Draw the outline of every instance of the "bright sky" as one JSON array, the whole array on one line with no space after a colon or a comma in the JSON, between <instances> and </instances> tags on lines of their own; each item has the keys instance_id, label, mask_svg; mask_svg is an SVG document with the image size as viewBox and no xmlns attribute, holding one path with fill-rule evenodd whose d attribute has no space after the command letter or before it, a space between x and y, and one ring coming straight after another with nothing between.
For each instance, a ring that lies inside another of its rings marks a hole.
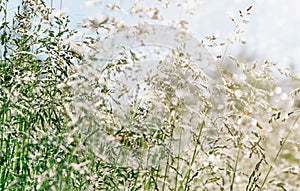
<instances>
[{"instance_id":1,"label":"bright sky","mask_svg":"<svg viewBox=\"0 0 300 191\"><path fill-rule=\"evenodd\" d=\"M245 49L247 52L252 54L256 57L277 61L282 66L287 66L291 64L297 65L300 58L300 36L298 32L300 24L300 11L298 10L300 6L300 1L292 0L203 0L185 0L192 4L190 7L195 9L195 13L193 17L188 17L192 33L201 40L208 35L215 35L222 40L228 38L234 29L234 24L229 20L229 15L233 15L238 19L238 11L247 9L251 5L253 5L249 22L244 29L247 31L242 36L247 42ZM62 0L62 7L67 9L72 21L72 27L77 22L88 16L94 16L100 14L109 14L109 12L104 10L103 6L107 3L117 3L120 7L124 9L123 12L119 12L121 18L126 21L134 25L137 21L129 17L129 7L134 0L98 0L99 4L86 8L83 7L85 0ZM164 14L167 19L181 19L186 18L185 10L172 9ZM60 9L60 4L61 0L52 0L54 6ZM223 48L213 50L208 50L217 54L222 53ZM229 52L237 53L236 47L229 47ZM184 0L168 0L171 2L181 2ZM149 3L155 0L144 0ZM296 67L298 72L300 73L300 67ZM16 3L22 0L14 0ZM45 0L50 4L51 0ZM138 2L144 1L140 0Z\"/></svg>"}]
</instances>

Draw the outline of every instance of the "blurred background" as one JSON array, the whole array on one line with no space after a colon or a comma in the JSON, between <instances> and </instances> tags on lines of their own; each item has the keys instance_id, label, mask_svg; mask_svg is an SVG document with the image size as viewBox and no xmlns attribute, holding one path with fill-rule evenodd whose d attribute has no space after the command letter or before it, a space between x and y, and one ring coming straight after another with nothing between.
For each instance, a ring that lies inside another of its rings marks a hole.
<instances>
[{"instance_id":1,"label":"blurred background","mask_svg":"<svg viewBox=\"0 0 300 191\"><path fill-rule=\"evenodd\" d=\"M300 24L300 12L297 10L300 6L300 1L290 0L210 0L171 0L167 1L157 0L158 1L150 0L45 0L49 5L71 16L71 27L76 28L80 22L88 17L100 18L104 16L115 17L126 24L133 25L138 24L146 19L138 13L139 9L154 7L159 8L159 12L158 17L153 21L159 23L167 23L173 21L185 20L188 28L199 40L203 40L207 36L216 36L218 42L226 41L234 36L235 24L230 18L239 19L239 9L244 15L248 7L253 6L251 10L251 15L246 15L249 23L239 27L244 31L240 37L247 43L244 45L231 45L227 47L221 46L215 46L208 50L214 55L223 55L226 48L226 54L244 54L256 61L260 62L267 59L276 62L282 67L290 67L294 69L296 73L300 75L300 67L297 65L300 58L300 36L298 32ZM13 0L9 6L9 10L13 11L14 9L23 0ZM135 11L135 15L131 13Z\"/></svg>"}]
</instances>

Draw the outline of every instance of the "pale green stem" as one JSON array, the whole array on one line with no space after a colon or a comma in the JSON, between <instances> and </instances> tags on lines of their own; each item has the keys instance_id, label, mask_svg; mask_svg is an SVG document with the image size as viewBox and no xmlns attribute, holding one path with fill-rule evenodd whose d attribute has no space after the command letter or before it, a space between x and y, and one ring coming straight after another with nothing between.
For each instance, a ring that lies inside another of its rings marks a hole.
<instances>
[{"instance_id":1,"label":"pale green stem","mask_svg":"<svg viewBox=\"0 0 300 191\"><path fill-rule=\"evenodd\" d=\"M235 180L236 174L238 163L239 158L241 149L240 143L238 141L239 146L238 144L238 152L236 158L234 169L233 176L230 187L230 191L233 191L234 182Z\"/></svg>"},{"instance_id":2,"label":"pale green stem","mask_svg":"<svg viewBox=\"0 0 300 191\"><path fill-rule=\"evenodd\" d=\"M264 187L266 183L270 173L273 168L273 166L276 162L279 157L280 154L287 140L295 126L298 121L298 120L300 116L300 114L299 114L294 121L292 125L291 125L287 134L283 139L281 142L279 149L275 157L272 161L272 163L271 163L266 175L260 188L259 191L263 191L264 189Z\"/></svg>"}]
</instances>

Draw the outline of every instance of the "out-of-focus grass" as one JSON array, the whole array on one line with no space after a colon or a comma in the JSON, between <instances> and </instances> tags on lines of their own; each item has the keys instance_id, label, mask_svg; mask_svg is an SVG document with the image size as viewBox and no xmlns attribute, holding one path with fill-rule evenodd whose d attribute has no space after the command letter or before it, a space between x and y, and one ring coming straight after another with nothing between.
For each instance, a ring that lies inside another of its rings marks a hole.
<instances>
[{"instance_id":1,"label":"out-of-focus grass","mask_svg":"<svg viewBox=\"0 0 300 191\"><path fill-rule=\"evenodd\" d=\"M146 101L142 103L136 92L133 93L132 103L121 112L112 106L112 99L119 95L129 94L126 88L114 93L107 87L125 87L126 84L113 79L120 73L135 71L127 65L131 60L119 60L125 67L112 63L109 68L101 71L88 65L94 59L85 55L84 59L67 41L75 32L68 29L69 18L64 15L56 15L41 1L28 0L23 2L12 20L7 20L7 0L2 0L0 4L3 16L0 31L1 36L0 91L0 190L233 190L297 190L299 186L299 135L298 124L299 110L295 107L285 107L277 100L275 88L279 85L272 72L277 68L271 62L266 62L260 66L240 61L232 56L230 60L222 59L218 73L220 81L211 86L205 86L211 83L192 67L192 62L184 57L183 53L172 53L173 58L158 66L161 73L145 79L154 92L148 97L143 97ZM88 36L80 45L90 47L98 40ZM289 99L295 99L296 94ZM216 100L214 96L221 98Z\"/></svg>"}]
</instances>

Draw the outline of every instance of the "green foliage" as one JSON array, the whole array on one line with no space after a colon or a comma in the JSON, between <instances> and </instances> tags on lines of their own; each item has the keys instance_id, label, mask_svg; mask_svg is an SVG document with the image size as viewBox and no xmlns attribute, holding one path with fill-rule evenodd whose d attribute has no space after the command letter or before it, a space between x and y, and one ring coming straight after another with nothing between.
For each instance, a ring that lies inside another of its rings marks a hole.
<instances>
[{"instance_id":1,"label":"green foliage","mask_svg":"<svg viewBox=\"0 0 300 191\"><path fill-rule=\"evenodd\" d=\"M67 77L73 73L72 68L72 58L76 58L68 45L63 43L64 39L74 33L66 28L69 21L67 17L51 17L52 10L46 7L44 1L23 1L12 18L7 18L5 6L2 10L4 15L3 22L0 33L2 37L0 75L0 89L1 153L1 190L30 190L43 189L53 187L59 188L63 177L63 169L68 170L68 168L64 162L68 162L72 161L74 157L68 156L72 149L65 146L65 137L66 127L65 122L67 119L63 107L63 103L65 103L70 95L68 91L61 90L57 88L58 84L63 82ZM8 1L2 1L2 5L7 5ZM52 171L52 175L48 173Z\"/></svg>"}]
</instances>

